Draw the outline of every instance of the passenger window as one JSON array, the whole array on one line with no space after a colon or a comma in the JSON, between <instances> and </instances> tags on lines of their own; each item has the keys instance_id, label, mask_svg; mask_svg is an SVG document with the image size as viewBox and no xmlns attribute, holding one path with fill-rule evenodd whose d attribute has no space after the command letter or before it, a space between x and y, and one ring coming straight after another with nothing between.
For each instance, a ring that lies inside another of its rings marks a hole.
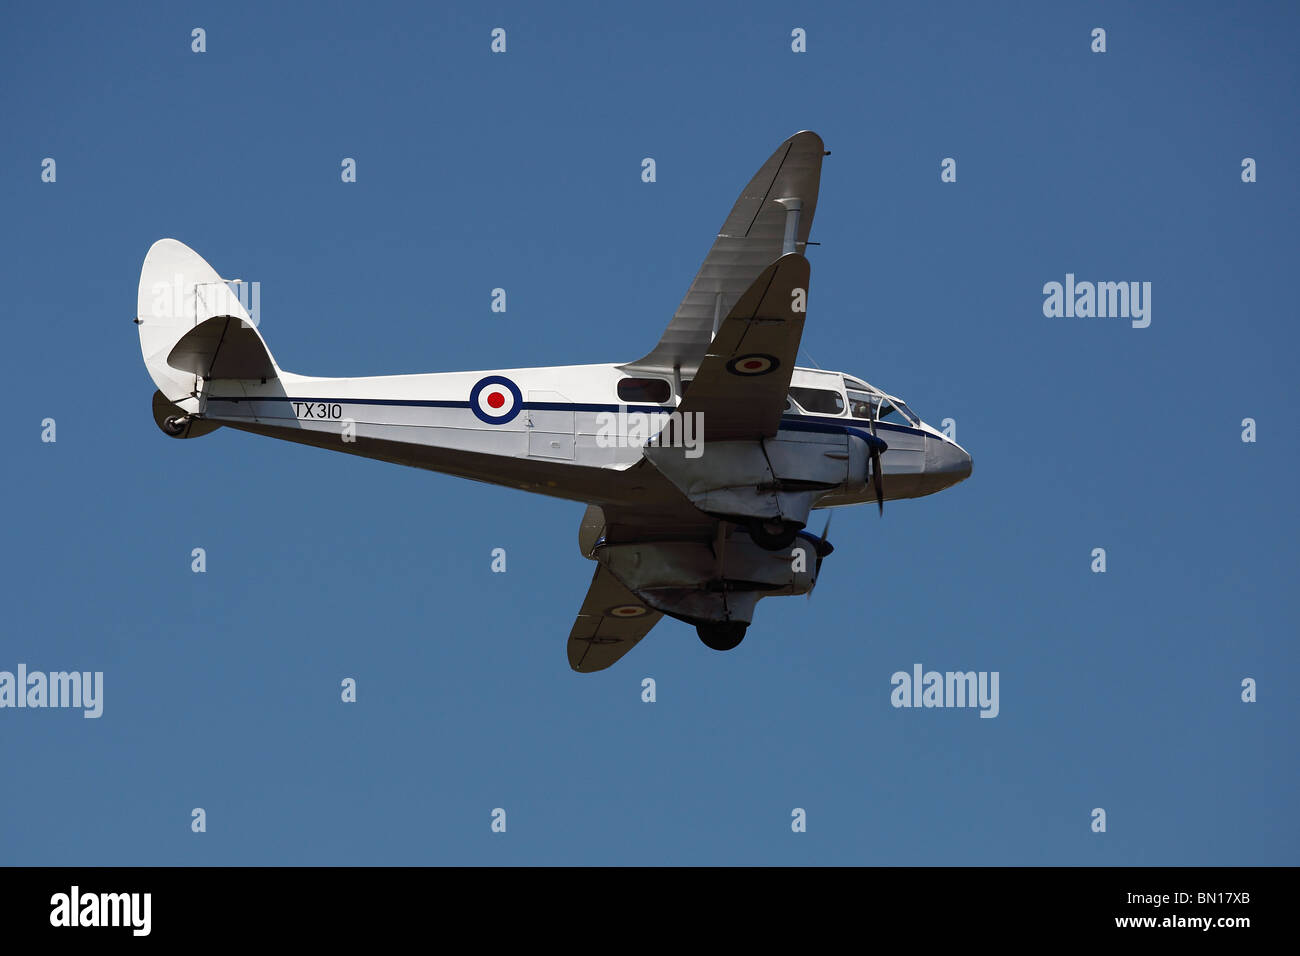
<instances>
[{"instance_id":1,"label":"passenger window","mask_svg":"<svg viewBox=\"0 0 1300 956\"><path fill-rule=\"evenodd\" d=\"M617 394L621 401L629 403L656 403L660 404L669 402L672 394L670 383L661 379L625 378L619 381L617 388Z\"/></svg>"},{"instance_id":2,"label":"passenger window","mask_svg":"<svg viewBox=\"0 0 1300 956\"><path fill-rule=\"evenodd\" d=\"M791 387L788 393L807 411L820 414L837 415L843 413L845 406L842 396L837 392L823 389Z\"/></svg>"}]
</instances>

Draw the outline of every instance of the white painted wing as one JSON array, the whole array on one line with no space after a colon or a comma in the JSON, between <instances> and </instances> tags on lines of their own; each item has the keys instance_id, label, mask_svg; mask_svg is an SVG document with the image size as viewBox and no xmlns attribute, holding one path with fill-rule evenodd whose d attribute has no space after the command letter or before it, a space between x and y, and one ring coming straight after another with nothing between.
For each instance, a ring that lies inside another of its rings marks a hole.
<instances>
[{"instance_id":1,"label":"white painted wing","mask_svg":"<svg viewBox=\"0 0 1300 956\"><path fill-rule=\"evenodd\" d=\"M782 255L787 210L777 199L798 199L802 203L794 251L804 253L816 206L825 144L815 132L803 131L787 139L764 164L741 193L697 275L655 349L641 359L621 367L626 371L671 374L676 365L684 378L691 378L702 359L718 318L725 317L763 269Z\"/></svg>"},{"instance_id":2,"label":"white painted wing","mask_svg":"<svg viewBox=\"0 0 1300 956\"><path fill-rule=\"evenodd\" d=\"M662 614L647 607L602 566L598 566L568 640L568 658L573 670L584 673L605 669L621 658L658 622Z\"/></svg>"}]
</instances>

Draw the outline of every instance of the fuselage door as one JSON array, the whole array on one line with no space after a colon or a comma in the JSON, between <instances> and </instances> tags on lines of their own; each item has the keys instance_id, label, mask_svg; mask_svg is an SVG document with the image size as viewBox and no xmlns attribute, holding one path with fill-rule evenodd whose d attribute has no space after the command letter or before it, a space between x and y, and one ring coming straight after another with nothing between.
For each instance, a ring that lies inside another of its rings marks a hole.
<instances>
[{"instance_id":1,"label":"fuselage door","mask_svg":"<svg viewBox=\"0 0 1300 956\"><path fill-rule=\"evenodd\" d=\"M575 432L576 416L570 401L562 393L546 390L529 390L527 399L528 407L524 410L527 417L529 456L550 459L573 460L575 456Z\"/></svg>"}]
</instances>

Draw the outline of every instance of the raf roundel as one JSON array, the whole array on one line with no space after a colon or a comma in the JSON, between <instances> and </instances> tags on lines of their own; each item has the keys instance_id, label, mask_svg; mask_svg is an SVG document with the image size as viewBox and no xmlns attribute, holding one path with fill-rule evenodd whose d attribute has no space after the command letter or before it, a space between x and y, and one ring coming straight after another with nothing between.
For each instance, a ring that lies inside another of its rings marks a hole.
<instances>
[{"instance_id":1,"label":"raf roundel","mask_svg":"<svg viewBox=\"0 0 1300 956\"><path fill-rule=\"evenodd\" d=\"M632 605L620 605L609 608L606 612L607 616L619 618L634 618L642 616L650 612L646 607L639 605Z\"/></svg>"},{"instance_id":2,"label":"raf roundel","mask_svg":"<svg viewBox=\"0 0 1300 956\"><path fill-rule=\"evenodd\" d=\"M726 363L727 370L733 374L745 376L756 376L765 374L775 370L780 367L780 360L775 356L759 353L753 353L739 356Z\"/></svg>"},{"instance_id":3,"label":"raf roundel","mask_svg":"<svg viewBox=\"0 0 1300 956\"><path fill-rule=\"evenodd\" d=\"M475 384L470 393L469 404L471 411L482 421L489 424L504 424L513 420L522 408L522 397L518 386L511 380L503 376L493 376L483 377Z\"/></svg>"}]
</instances>

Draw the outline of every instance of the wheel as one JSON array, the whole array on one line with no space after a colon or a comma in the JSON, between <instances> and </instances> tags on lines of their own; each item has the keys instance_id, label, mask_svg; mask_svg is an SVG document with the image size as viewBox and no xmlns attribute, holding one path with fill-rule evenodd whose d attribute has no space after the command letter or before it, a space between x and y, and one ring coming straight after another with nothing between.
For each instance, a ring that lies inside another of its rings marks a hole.
<instances>
[{"instance_id":1,"label":"wheel","mask_svg":"<svg viewBox=\"0 0 1300 956\"><path fill-rule=\"evenodd\" d=\"M778 551L789 547L794 541L799 530L798 526L792 523L774 520L755 519L748 524L748 531L752 540L762 548L771 551Z\"/></svg>"},{"instance_id":2,"label":"wheel","mask_svg":"<svg viewBox=\"0 0 1300 956\"><path fill-rule=\"evenodd\" d=\"M733 649L741 643L749 625L742 622L712 622L697 625L696 629L701 641L709 648L718 651L727 651Z\"/></svg>"}]
</instances>

